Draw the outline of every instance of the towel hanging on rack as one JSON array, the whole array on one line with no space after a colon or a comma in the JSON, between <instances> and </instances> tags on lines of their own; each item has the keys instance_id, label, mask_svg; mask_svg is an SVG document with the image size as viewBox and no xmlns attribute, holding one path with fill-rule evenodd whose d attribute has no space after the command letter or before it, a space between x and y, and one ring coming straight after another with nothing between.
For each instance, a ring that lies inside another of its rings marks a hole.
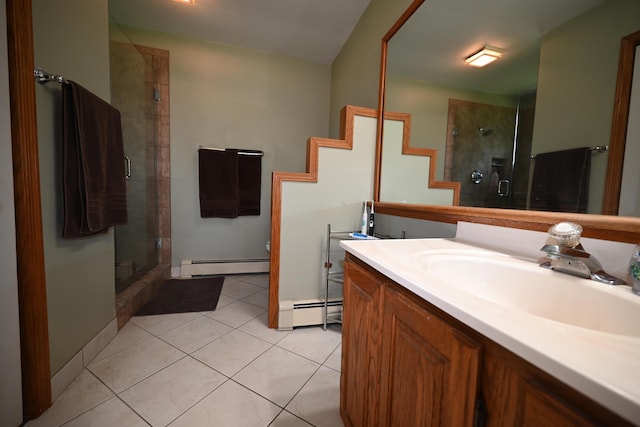
<instances>
[{"instance_id":1,"label":"towel hanging on rack","mask_svg":"<svg viewBox=\"0 0 640 427\"><path fill-rule=\"evenodd\" d=\"M120 112L109 104L75 82L68 81L62 87L63 167L63 175L64 215L62 237L73 238L103 233L112 225L127 224L127 213L124 156Z\"/></svg>"},{"instance_id":2,"label":"towel hanging on rack","mask_svg":"<svg viewBox=\"0 0 640 427\"><path fill-rule=\"evenodd\" d=\"M238 159L237 152L229 150L206 150L200 149L198 153L199 189L200 209L201 217L234 218L238 216Z\"/></svg>"},{"instance_id":3,"label":"towel hanging on rack","mask_svg":"<svg viewBox=\"0 0 640 427\"><path fill-rule=\"evenodd\" d=\"M260 215L261 187L261 163L262 151L241 149L224 149L200 147L198 151L200 213L203 218L209 217L232 218L239 216Z\"/></svg>"},{"instance_id":4,"label":"towel hanging on rack","mask_svg":"<svg viewBox=\"0 0 640 427\"><path fill-rule=\"evenodd\" d=\"M566 212L585 213L588 205L591 156L591 149L587 147L537 154L533 174L530 204L530 208L534 210Z\"/></svg>"},{"instance_id":5,"label":"towel hanging on rack","mask_svg":"<svg viewBox=\"0 0 640 427\"><path fill-rule=\"evenodd\" d=\"M242 150L238 152L238 216L253 215L260 215L261 183L261 160L262 152L247 150Z\"/></svg>"}]
</instances>

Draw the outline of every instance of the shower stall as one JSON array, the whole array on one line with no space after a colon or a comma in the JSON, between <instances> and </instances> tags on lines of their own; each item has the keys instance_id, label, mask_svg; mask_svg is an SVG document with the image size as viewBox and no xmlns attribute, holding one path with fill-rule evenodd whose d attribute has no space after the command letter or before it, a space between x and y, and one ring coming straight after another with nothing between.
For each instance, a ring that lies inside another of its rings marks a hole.
<instances>
[{"instance_id":1,"label":"shower stall","mask_svg":"<svg viewBox=\"0 0 640 427\"><path fill-rule=\"evenodd\" d=\"M115 227L115 269L118 319L120 326L145 303L159 284L169 276L170 252L169 155L168 51L135 45L119 25L111 19L110 31L111 103L121 111L126 173L128 224Z\"/></svg>"},{"instance_id":2,"label":"shower stall","mask_svg":"<svg viewBox=\"0 0 640 427\"><path fill-rule=\"evenodd\" d=\"M461 183L460 206L526 209L533 127L533 115L535 107L535 92L525 95L517 96L512 105L494 105L453 99L449 99L449 112L444 177L444 181L456 181Z\"/></svg>"}]
</instances>

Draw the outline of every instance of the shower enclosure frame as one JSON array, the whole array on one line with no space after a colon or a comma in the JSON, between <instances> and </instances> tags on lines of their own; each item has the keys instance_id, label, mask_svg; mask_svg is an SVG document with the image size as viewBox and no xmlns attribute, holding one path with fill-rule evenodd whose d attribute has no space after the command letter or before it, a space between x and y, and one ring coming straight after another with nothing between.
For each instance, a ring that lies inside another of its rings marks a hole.
<instances>
[{"instance_id":1,"label":"shower enclosure frame","mask_svg":"<svg viewBox=\"0 0 640 427\"><path fill-rule=\"evenodd\" d=\"M145 124L148 134L153 135L146 144L153 144L149 148L155 155L147 155L145 160L147 164L145 169L154 171L147 179L155 179L149 193L155 193L155 203L148 203L147 207L154 219L146 226L150 232L145 243L149 253L155 249L156 263L147 266L126 289L116 295L116 307L118 328L122 327L149 299L162 282L170 277L171 247L170 163L169 51L133 44L135 48L145 61L145 95L150 101L150 110Z\"/></svg>"}]
</instances>

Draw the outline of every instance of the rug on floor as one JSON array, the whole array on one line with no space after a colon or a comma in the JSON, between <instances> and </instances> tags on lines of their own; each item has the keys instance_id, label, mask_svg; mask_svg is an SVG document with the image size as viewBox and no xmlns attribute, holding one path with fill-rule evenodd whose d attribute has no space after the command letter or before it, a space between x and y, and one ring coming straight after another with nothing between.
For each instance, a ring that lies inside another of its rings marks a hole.
<instances>
[{"instance_id":1,"label":"rug on floor","mask_svg":"<svg viewBox=\"0 0 640 427\"><path fill-rule=\"evenodd\" d=\"M211 311L215 310L219 299L224 280L222 276L186 279L171 279L164 281L148 303L135 313L136 316L191 312Z\"/></svg>"}]
</instances>

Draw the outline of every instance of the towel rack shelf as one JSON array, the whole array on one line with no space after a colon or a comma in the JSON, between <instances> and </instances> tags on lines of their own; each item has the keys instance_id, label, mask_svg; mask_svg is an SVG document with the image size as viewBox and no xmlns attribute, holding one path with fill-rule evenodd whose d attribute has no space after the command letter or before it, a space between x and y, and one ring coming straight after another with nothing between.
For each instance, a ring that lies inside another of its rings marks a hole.
<instances>
[{"instance_id":1,"label":"towel rack shelf","mask_svg":"<svg viewBox=\"0 0 640 427\"><path fill-rule=\"evenodd\" d=\"M344 254L344 250L338 246L339 240L351 240L350 231L337 231L331 228L331 224L327 224L325 259L324 267L325 271L325 286L323 316L323 329L326 330L329 323L342 323L342 286L344 278L343 264ZM329 313L329 307L338 307L338 308ZM330 295L331 290L337 291Z\"/></svg>"}]
</instances>

